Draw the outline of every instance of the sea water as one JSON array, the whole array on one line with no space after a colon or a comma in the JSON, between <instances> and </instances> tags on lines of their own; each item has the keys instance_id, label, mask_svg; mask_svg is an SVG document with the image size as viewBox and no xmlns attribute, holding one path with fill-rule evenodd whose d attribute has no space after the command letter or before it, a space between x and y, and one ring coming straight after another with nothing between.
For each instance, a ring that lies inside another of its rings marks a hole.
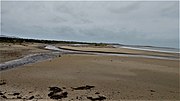
<instances>
[{"instance_id":1,"label":"sea water","mask_svg":"<svg viewBox=\"0 0 180 101\"><path fill-rule=\"evenodd\" d=\"M130 46L126 45L128 46L124 45L123 46L121 45L115 45L114 47L120 48L124 48L137 50L141 50L150 51L159 52L172 53L180 53L180 49L175 48L161 47L147 46Z\"/></svg>"}]
</instances>

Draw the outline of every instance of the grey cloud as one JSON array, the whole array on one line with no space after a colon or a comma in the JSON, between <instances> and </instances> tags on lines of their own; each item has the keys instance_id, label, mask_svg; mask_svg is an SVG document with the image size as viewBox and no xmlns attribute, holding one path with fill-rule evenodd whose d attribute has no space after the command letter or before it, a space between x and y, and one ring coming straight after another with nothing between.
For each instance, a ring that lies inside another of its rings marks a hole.
<instances>
[{"instance_id":1,"label":"grey cloud","mask_svg":"<svg viewBox=\"0 0 180 101\"><path fill-rule=\"evenodd\" d=\"M51 19L48 20L52 23L63 23L69 21L67 19L57 16L56 16Z\"/></svg>"},{"instance_id":2,"label":"grey cloud","mask_svg":"<svg viewBox=\"0 0 180 101\"><path fill-rule=\"evenodd\" d=\"M174 3L167 7L161 10L161 12L160 12L162 16L175 18L179 18L179 10L176 9L179 8L179 2L174 2Z\"/></svg>"},{"instance_id":3,"label":"grey cloud","mask_svg":"<svg viewBox=\"0 0 180 101\"><path fill-rule=\"evenodd\" d=\"M1 12L2 16L2 33L4 34L22 37L41 38L61 40L91 41L92 42L114 42L128 44L137 44L156 45L160 45L172 47L178 47L177 43L179 39L178 27L179 15L178 5L177 2L2 2L2 8Z\"/></svg>"},{"instance_id":4,"label":"grey cloud","mask_svg":"<svg viewBox=\"0 0 180 101\"><path fill-rule=\"evenodd\" d=\"M71 34L72 33L73 34L74 33L74 29L70 27L66 26L60 26L62 27L57 27L53 28L53 30L61 35L62 34Z\"/></svg>"},{"instance_id":5,"label":"grey cloud","mask_svg":"<svg viewBox=\"0 0 180 101\"><path fill-rule=\"evenodd\" d=\"M119 14L126 13L130 13L134 11L135 11L141 7L141 5L140 7L141 2L134 2L130 3L129 5L127 5L124 7L110 8L109 9L111 12ZM123 2L122 1L122 3L123 3Z\"/></svg>"}]
</instances>

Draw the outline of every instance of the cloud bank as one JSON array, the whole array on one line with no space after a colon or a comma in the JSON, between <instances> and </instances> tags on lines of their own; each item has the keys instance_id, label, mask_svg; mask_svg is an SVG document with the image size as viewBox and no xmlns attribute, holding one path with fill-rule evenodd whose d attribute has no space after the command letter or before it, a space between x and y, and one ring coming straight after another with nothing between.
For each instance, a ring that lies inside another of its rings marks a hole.
<instances>
[{"instance_id":1,"label":"cloud bank","mask_svg":"<svg viewBox=\"0 0 180 101\"><path fill-rule=\"evenodd\" d=\"M1 2L1 33L5 35L10 35L19 37L23 37L44 39L67 40L77 41L98 42L109 42L126 44L149 45L172 47L179 48L179 2L159 2L155 1L149 2L142 1L136 2L120 2L116 1L112 2L108 1L109 2L89 2L91 1L86 2L80 1L82 2L62 2L64 1L57 2L53 2L23 1L15 2L8 1Z\"/></svg>"}]
</instances>

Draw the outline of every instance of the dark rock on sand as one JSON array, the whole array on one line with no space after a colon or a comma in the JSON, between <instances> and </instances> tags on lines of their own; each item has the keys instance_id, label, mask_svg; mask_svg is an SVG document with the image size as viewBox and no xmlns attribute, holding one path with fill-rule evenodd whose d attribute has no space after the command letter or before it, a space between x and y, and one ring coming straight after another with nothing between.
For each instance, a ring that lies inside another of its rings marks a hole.
<instances>
[{"instance_id":1,"label":"dark rock on sand","mask_svg":"<svg viewBox=\"0 0 180 101\"><path fill-rule=\"evenodd\" d=\"M14 96L19 95L21 94L19 93L13 93Z\"/></svg>"},{"instance_id":2,"label":"dark rock on sand","mask_svg":"<svg viewBox=\"0 0 180 101\"><path fill-rule=\"evenodd\" d=\"M85 90L94 88L96 86L91 86L88 85L84 86L71 88L74 90Z\"/></svg>"},{"instance_id":3,"label":"dark rock on sand","mask_svg":"<svg viewBox=\"0 0 180 101\"><path fill-rule=\"evenodd\" d=\"M28 100L32 100L34 97L34 96L32 96L28 98L30 99Z\"/></svg>"},{"instance_id":4,"label":"dark rock on sand","mask_svg":"<svg viewBox=\"0 0 180 101\"><path fill-rule=\"evenodd\" d=\"M28 92L30 93L34 92L32 91Z\"/></svg>"},{"instance_id":5,"label":"dark rock on sand","mask_svg":"<svg viewBox=\"0 0 180 101\"><path fill-rule=\"evenodd\" d=\"M63 92L59 94L54 93L53 95L49 96L51 99L56 99L56 100L64 98L66 98L68 94L67 92Z\"/></svg>"},{"instance_id":6,"label":"dark rock on sand","mask_svg":"<svg viewBox=\"0 0 180 101\"><path fill-rule=\"evenodd\" d=\"M99 96L97 97L87 97L87 99L90 99L92 101L96 101L97 100L101 101L106 99L107 98L103 96Z\"/></svg>"},{"instance_id":7,"label":"dark rock on sand","mask_svg":"<svg viewBox=\"0 0 180 101\"><path fill-rule=\"evenodd\" d=\"M38 94L34 96L36 97L34 98L38 99L42 99L42 97Z\"/></svg>"},{"instance_id":8,"label":"dark rock on sand","mask_svg":"<svg viewBox=\"0 0 180 101\"><path fill-rule=\"evenodd\" d=\"M4 95L1 91L0 94L0 95Z\"/></svg>"},{"instance_id":9,"label":"dark rock on sand","mask_svg":"<svg viewBox=\"0 0 180 101\"><path fill-rule=\"evenodd\" d=\"M101 94L98 92L94 93L97 94Z\"/></svg>"},{"instance_id":10,"label":"dark rock on sand","mask_svg":"<svg viewBox=\"0 0 180 101\"><path fill-rule=\"evenodd\" d=\"M62 95L63 98L66 98L68 94L68 92L64 92L59 95Z\"/></svg>"},{"instance_id":11,"label":"dark rock on sand","mask_svg":"<svg viewBox=\"0 0 180 101\"><path fill-rule=\"evenodd\" d=\"M51 92L47 95L50 97L56 94L56 92Z\"/></svg>"},{"instance_id":12,"label":"dark rock on sand","mask_svg":"<svg viewBox=\"0 0 180 101\"><path fill-rule=\"evenodd\" d=\"M52 99L56 99L56 100L64 98L66 98L68 94L67 92L62 92L62 89L58 87L48 87L51 89L49 91L51 92L47 95Z\"/></svg>"},{"instance_id":13,"label":"dark rock on sand","mask_svg":"<svg viewBox=\"0 0 180 101\"><path fill-rule=\"evenodd\" d=\"M56 95L51 95L50 98L52 99L56 99L57 100L63 98L59 95L54 94Z\"/></svg>"},{"instance_id":14,"label":"dark rock on sand","mask_svg":"<svg viewBox=\"0 0 180 101\"><path fill-rule=\"evenodd\" d=\"M5 85L6 83L6 81L4 80L0 80L0 85Z\"/></svg>"},{"instance_id":15,"label":"dark rock on sand","mask_svg":"<svg viewBox=\"0 0 180 101\"><path fill-rule=\"evenodd\" d=\"M4 95L0 96L5 99L6 99L8 98Z\"/></svg>"},{"instance_id":16,"label":"dark rock on sand","mask_svg":"<svg viewBox=\"0 0 180 101\"><path fill-rule=\"evenodd\" d=\"M82 100L82 99L81 95L79 98L77 95L76 99Z\"/></svg>"},{"instance_id":17,"label":"dark rock on sand","mask_svg":"<svg viewBox=\"0 0 180 101\"><path fill-rule=\"evenodd\" d=\"M150 92L155 92L155 90L150 90Z\"/></svg>"},{"instance_id":18,"label":"dark rock on sand","mask_svg":"<svg viewBox=\"0 0 180 101\"><path fill-rule=\"evenodd\" d=\"M22 97L21 96L17 96L17 99L22 99Z\"/></svg>"},{"instance_id":19,"label":"dark rock on sand","mask_svg":"<svg viewBox=\"0 0 180 101\"><path fill-rule=\"evenodd\" d=\"M58 87L48 87L51 89L48 91L51 91L55 93L63 91L62 90L62 89Z\"/></svg>"}]
</instances>

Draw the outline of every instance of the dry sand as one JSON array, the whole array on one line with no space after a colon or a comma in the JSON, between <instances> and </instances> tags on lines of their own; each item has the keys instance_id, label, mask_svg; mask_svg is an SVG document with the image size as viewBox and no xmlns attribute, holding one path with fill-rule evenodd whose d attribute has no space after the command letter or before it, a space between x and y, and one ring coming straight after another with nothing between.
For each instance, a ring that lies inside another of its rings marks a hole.
<instances>
[{"instance_id":1,"label":"dry sand","mask_svg":"<svg viewBox=\"0 0 180 101\"><path fill-rule=\"evenodd\" d=\"M30 54L43 53L48 52L50 51L42 49L40 48L44 46L45 45L38 43L24 43L20 44L16 43L15 44L11 43L0 43L0 63L1 63L12 60L18 59Z\"/></svg>"},{"instance_id":2,"label":"dry sand","mask_svg":"<svg viewBox=\"0 0 180 101\"><path fill-rule=\"evenodd\" d=\"M179 96L179 60L165 60L155 59L115 56L108 56L86 55L78 55L64 55L55 59L33 64L26 65L21 67L3 71L0 72L1 78L7 84L0 85L1 91L6 97L11 98L16 98L18 96L26 100L33 96L33 100L50 100L48 95L50 92L48 87L57 87L62 88L63 92L67 92L67 98L61 98L64 100L90 100L86 97L95 97L99 95L106 97L106 100L162 100L167 100L171 101L180 99ZM86 86L85 85L95 86L94 88L85 90L73 90L72 87ZM13 93L20 93L20 95L8 95Z\"/></svg>"}]
</instances>

